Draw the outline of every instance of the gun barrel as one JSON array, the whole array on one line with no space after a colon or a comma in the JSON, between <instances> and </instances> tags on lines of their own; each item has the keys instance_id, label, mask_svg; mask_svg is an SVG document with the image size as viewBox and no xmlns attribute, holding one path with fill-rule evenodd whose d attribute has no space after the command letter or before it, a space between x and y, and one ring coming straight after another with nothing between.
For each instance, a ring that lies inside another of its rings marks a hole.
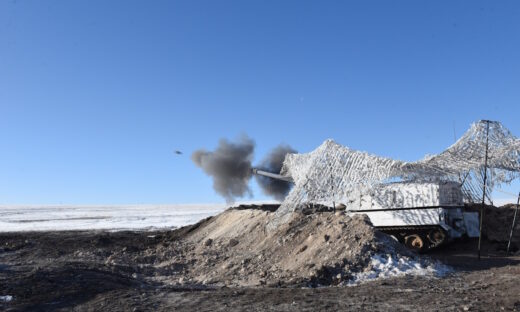
<instances>
[{"instance_id":1,"label":"gun barrel","mask_svg":"<svg viewBox=\"0 0 520 312\"><path fill-rule=\"evenodd\" d=\"M252 171L253 174L261 175L275 179L282 180L284 181L293 183L293 181L291 177L285 176L278 174L265 171L257 169L258 168L253 168Z\"/></svg>"}]
</instances>

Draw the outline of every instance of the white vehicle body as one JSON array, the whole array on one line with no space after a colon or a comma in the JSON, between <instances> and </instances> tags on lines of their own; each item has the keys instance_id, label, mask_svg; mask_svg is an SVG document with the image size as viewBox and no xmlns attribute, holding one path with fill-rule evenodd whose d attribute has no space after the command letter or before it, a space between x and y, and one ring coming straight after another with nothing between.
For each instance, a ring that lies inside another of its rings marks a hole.
<instances>
[{"instance_id":1,"label":"white vehicle body","mask_svg":"<svg viewBox=\"0 0 520 312\"><path fill-rule=\"evenodd\" d=\"M461 184L454 182L397 182L384 184L369 190L358 190L350 193L345 197L336 202L332 205L343 204L347 214L366 214L374 226L383 232L390 234L410 248L422 251L442 244L447 241L463 236L474 237L479 237L479 223L478 212L465 212ZM251 173L289 182L293 182L290 177L264 171L254 168ZM309 203L326 207L330 207L330 202Z\"/></svg>"},{"instance_id":2,"label":"white vehicle body","mask_svg":"<svg viewBox=\"0 0 520 312\"><path fill-rule=\"evenodd\" d=\"M478 237L478 213L463 211L464 204L460 184L453 182L402 182L383 185L367 193L362 191L351 193L348 198L341 201L346 207L346 212L356 214L360 213L367 214L374 226L383 229L404 229L441 227L448 235L448 239L459 237L466 235L470 237Z\"/></svg>"}]
</instances>

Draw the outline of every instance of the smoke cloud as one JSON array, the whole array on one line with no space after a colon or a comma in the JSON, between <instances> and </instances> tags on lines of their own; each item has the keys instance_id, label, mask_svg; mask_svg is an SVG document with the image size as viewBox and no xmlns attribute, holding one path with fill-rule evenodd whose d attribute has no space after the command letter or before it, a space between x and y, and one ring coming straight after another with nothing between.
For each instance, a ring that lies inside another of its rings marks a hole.
<instances>
[{"instance_id":1,"label":"smoke cloud","mask_svg":"<svg viewBox=\"0 0 520 312\"><path fill-rule=\"evenodd\" d=\"M213 178L213 187L216 192L224 197L228 203L233 202L236 197L252 196L252 192L248 185L251 178L252 161L254 152L255 144L253 140L244 134L235 142L231 142L225 139L221 139L217 147L214 151L209 151L202 149L195 151L191 156L192 161L208 175ZM286 154L297 152L288 145L279 145L271 151L263 161L256 168L273 173L280 173ZM279 200L283 200L290 189L292 183L258 175L256 177L258 183L265 194L273 197Z\"/></svg>"},{"instance_id":2,"label":"smoke cloud","mask_svg":"<svg viewBox=\"0 0 520 312\"><path fill-rule=\"evenodd\" d=\"M213 186L214 190L225 198L227 202L233 202L235 197L242 197L247 194L251 197L252 193L248 185L251 175L251 165L255 144L253 140L244 135L236 142L230 142L225 139L221 139L215 151L198 150L193 153L191 157L192 161L207 174L213 177Z\"/></svg>"},{"instance_id":3,"label":"smoke cloud","mask_svg":"<svg viewBox=\"0 0 520 312\"><path fill-rule=\"evenodd\" d=\"M288 145L279 145L271 151L263 161L256 167L262 170L275 173L280 173L285 157L289 153L296 153L296 151ZM257 175L256 179L265 194L273 197L279 200L283 200L289 191L291 187L291 183L285 181L274 179L268 177Z\"/></svg>"}]
</instances>

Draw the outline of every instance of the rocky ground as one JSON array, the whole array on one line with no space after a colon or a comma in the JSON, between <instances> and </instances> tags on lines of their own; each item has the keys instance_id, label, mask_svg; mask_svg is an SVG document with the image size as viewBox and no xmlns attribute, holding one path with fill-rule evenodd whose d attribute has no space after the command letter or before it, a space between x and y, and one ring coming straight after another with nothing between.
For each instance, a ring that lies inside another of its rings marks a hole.
<instances>
[{"instance_id":1,"label":"rocky ground","mask_svg":"<svg viewBox=\"0 0 520 312\"><path fill-rule=\"evenodd\" d=\"M197 310L201 311L330 310L380 310L473 311L520 310L520 256L504 256L504 242L485 241L481 261L477 260L474 240L454 243L431 253L431 257L456 269L446 277L418 276L394 277L353 286L345 285L355 272L370 270L370 257L381 252L392 253L401 258L417 259L421 264L432 261L412 255L386 236L372 229L363 217L351 217L327 212L312 215L298 214L275 232L265 232L264 228L271 215L267 210L238 210L225 213L179 230L154 232L44 232L0 234L0 308L8 311L29 310L128 311ZM13 297L7 302L6 295Z\"/></svg>"}]
</instances>

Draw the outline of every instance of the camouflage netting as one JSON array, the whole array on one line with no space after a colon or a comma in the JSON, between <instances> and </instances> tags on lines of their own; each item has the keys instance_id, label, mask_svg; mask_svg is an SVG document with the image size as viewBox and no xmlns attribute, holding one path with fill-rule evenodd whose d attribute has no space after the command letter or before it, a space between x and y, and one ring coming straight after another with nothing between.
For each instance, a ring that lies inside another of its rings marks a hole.
<instances>
[{"instance_id":1,"label":"camouflage netting","mask_svg":"<svg viewBox=\"0 0 520 312\"><path fill-rule=\"evenodd\" d=\"M466 202L475 202L482 196L483 176L486 151L486 140L488 144L488 179L486 185L488 198L493 187L505 183L509 183L515 178L520 176L520 141L498 122L490 121L480 121L473 124L469 130L455 143L443 152L437 155L428 156L424 159L416 162L405 162L377 156L368 153L350 149L331 140L327 140L314 151L304 154L288 154L285 159L281 174L289 176L293 179L295 186L285 199L277 213L281 222L292 211L300 209L309 203L324 204L330 206L348 197L350 193L364 189L368 190L388 182L397 181L423 182L430 181L455 181L461 183Z\"/></svg>"}]
</instances>

